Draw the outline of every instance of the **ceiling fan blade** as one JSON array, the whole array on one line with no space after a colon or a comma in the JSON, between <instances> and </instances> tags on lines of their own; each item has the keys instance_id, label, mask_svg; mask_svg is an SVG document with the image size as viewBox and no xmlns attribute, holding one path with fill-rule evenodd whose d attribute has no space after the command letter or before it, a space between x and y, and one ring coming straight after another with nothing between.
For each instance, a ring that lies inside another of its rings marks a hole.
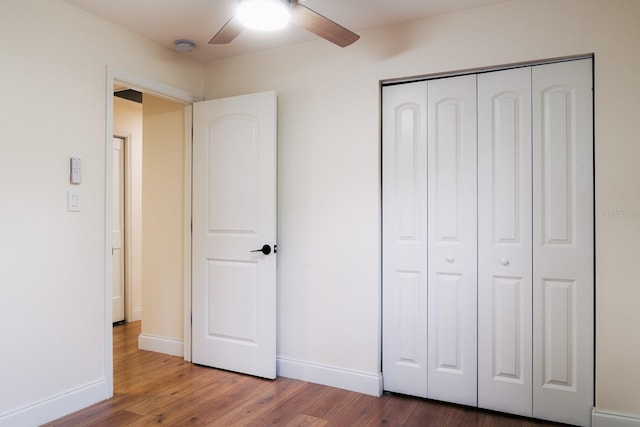
<instances>
[{"instance_id":1,"label":"ceiling fan blade","mask_svg":"<svg viewBox=\"0 0 640 427\"><path fill-rule=\"evenodd\" d=\"M300 4L296 1L291 1L291 21L297 25L335 44L341 47L345 47L353 43L361 37L320 14Z\"/></svg>"},{"instance_id":2,"label":"ceiling fan blade","mask_svg":"<svg viewBox=\"0 0 640 427\"><path fill-rule=\"evenodd\" d=\"M234 15L211 39L208 43L211 44L228 44L238 36L242 31L244 27Z\"/></svg>"}]
</instances>

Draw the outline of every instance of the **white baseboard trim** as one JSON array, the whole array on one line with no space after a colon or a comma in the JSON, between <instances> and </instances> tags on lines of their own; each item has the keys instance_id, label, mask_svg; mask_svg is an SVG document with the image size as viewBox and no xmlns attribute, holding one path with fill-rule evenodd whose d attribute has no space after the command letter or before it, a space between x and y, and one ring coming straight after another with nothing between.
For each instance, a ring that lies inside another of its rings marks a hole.
<instances>
[{"instance_id":1,"label":"white baseboard trim","mask_svg":"<svg viewBox=\"0 0 640 427\"><path fill-rule=\"evenodd\" d=\"M382 374L374 374L348 370L291 359L279 357L277 359L277 374L280 376L325 385L375 396L382 396Z\"/></svg>"},{"instance_id":2,"label":"white baseboard trim","mask_svg":"<svg viewBox=\"0 0 640 427\"><path fill-rule=\"evenodd\" d=\"M109 398L112 394L112 390L107 390L107 384L104 378L97 381L57 395L2 414L0 414L0 427L29 427L37 425L41 425Z\"/></svg>"},{"instance_id":3,"label":"white baseboard trim","mask_svg":"<svg viewBox=\"0 0 640 427\"><path fill-rule=\"evenodd\" d=\"M592 412L592 427L640 427L640 417L634 416L611 413L603 411L599 411L595 407Z\"/></svg>"},{"instance_id":4,"label":"white baseboard trim","mask_svg":"<svg viewBox=\"0 0 640 427\"><path fill-rule=\"evenodd\" d=\"M184 345L183 341L161 337L150 335L140 334L138 338L138 347L140 350L144 350L162 353L170 355L183 357L184 353Z\"/></svg>"},{"instance_id":5,"label":"white baseboard trim","mask_svg":"<svg viewBox=\"0 0 640 427\"><path fill-rule=\"evenodd\" d=\"M141 320L142 318L142 309L138 307L133 309L131 314L131 318L126 320L129 322L132 322Z\"/></svg>"}]
</instances>

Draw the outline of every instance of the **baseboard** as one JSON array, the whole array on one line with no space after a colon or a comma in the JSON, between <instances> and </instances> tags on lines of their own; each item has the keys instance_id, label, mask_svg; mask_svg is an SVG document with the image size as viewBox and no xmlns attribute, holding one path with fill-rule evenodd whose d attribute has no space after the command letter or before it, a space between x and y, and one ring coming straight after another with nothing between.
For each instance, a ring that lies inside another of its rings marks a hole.
<instances>
[{"instance_id":1,"label":"baseboard","mask_svg":"<svg viewBox=\"0 0 640 427\"><path fill-rule=\"evenodd\" d=\"M142 309L140 308L134 308L131 313L131 318L126 320L129 322L132 322L141 320L142 318Z\"/></svg>"},{"instance_id":2,"label":"baseboard","mask_svg":"<svg viewBox=\"0 0 640 427\"><path fill-rule=\"evenodd\" d=\"M108 390L105 378L95 382L28 405L23 407L0 415L0 427L27 427L41 425L79 410L109 398L112 394L112 390Z\"/></svg>"},{"instance_id":3,"label":"baseboard","mask_svg":"<svg viewBox=\"0 0 640 427\"><path fill-rule=\"evenodd\" d=\"M382 375L366 373L348 370L322 365L305 362L281 357L277 357L277 372L278 376L286 377L353 391L374 396L382 396Z\"/></svg>"},{"instance_id":4,"label":"baseboard","mask_svg":"<svg viewBox=\"0 0 640 427\"><path fill-rule=\"evenodd\" d=\"M603 411L599 411L595 407L592 412L592 427L640 427L640 417L611 413Z\"/></svg>"},{"instance_id":5,"label":"baseboard","mask_svg":"<svg viewBox=\"0 0 640 427\"><path fill-rule=\"evenodd\" d=\"M184 345L183 341L161 337L150 335L140 334L138 338L138 347L140 350L144 350L162 353L170 355L183 357L184 353Z\"/></svg>"}]
</instances>

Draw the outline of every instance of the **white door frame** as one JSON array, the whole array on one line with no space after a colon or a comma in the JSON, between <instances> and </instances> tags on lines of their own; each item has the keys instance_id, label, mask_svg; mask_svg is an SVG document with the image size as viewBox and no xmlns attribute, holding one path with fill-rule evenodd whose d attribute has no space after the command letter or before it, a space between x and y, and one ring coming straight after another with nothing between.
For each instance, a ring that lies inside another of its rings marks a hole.
<instances>
[{"instance_id":1,"label":"white door frame","mask_svg":"<svg viewBox=\"0 0 640 427\"><path fill-rule=\"evenodd\" d=\"M122 165L124 181L123 193L120 197L123 202L124 215L123 222L121 225L124 229L122 235L122 249L124 253L122 268L124 268L123 289L124 307L124 323L132 318L131 307L132 296L131 287L132 279L130 266L133 264L132 257L133 252L131 242L132 244L130 225L133 224L130 199L132 194L130 185L131 167L130 158L131 160L131 134L127 132L123 132L115 129L112 139L119 139L122 141L123 161ZM113 260L113 251L111 260Z\"/></svg>"},{"instance_id":2,"label":"white door frame","mask_svg":"<svg viewBox=\"0 0 640 427\"><path fill-rule=\"evenodd\" d=\"M190 93L128 72L111 66L107 66L106 92L105 157L105 222L104 226L105 236L104 259L105 264L104 279L104 298L105 302L104 313L105 364L104 369L107 388L110 392L109 397L113 395L113 353L112 324L112 259L111 255L112 187L112 157L111 153L112 139L114 135L113 116L113 89L116 82L123 83L134 89L176 101L185 103L185 179L184 220L184 278L183 282L184 292L184 359L190 362L191 358L191 243L191 179L192 159L191 104L203 99Z\"/></svg>"},{"instance_id":3,"label":"white door frame","mask_svg":"<svg viewBox=\"0 0 640 427\"><path fill-rule=\"evenodd\" d=\"M124 152L124 174L125 178L124 211L124 261L125 275L124 279L125 317L125 322L133 319L132 290L131 284L133 283L132 270L131 266L134 264L133 259L133 249L131 231L131 224L135 223L131 207L133 204L131 201L133 193L131 187L132 166L131 161L132 155L131 151L132 141L132 134L118 129L114 128L113 138L118 138L122 139Z\"/></svg>"}]
</instances>

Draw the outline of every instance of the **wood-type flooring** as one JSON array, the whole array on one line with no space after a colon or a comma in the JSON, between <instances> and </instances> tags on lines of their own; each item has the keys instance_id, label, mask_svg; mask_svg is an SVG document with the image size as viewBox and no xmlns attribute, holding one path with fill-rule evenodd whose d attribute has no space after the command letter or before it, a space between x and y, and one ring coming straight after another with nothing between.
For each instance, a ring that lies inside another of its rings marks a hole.
<instances>
[{"instance_id":1,"label":"wood-type flooring","mask_svg":"<svg viewBox=\"0 0 640 427\"><path fill-rule=\"evenodd\" d=\"M155 425L178 426L366 426L438 426L527 427L560 425L551 423L407 396L386 393L380 398L307 382L280 377L272 381L196 365L186 362L181 358L137 349L137 343L140 330L140 321L114 327L114 397L45 425L51 427L82 426L136 426Z\"/></svg>"}]
</instances>

